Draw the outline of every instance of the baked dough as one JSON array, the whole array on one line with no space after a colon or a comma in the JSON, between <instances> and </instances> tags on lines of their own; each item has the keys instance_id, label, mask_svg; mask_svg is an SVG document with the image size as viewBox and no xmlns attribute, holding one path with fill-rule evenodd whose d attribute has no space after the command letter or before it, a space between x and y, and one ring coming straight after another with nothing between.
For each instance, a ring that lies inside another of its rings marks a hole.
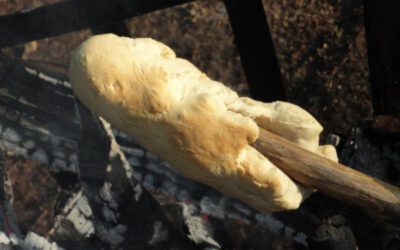
<instances>
[{"instance_id":1,"label":"baked dough","mask_svg":"<svg viewBox=\"0 0 400 250\"><path fill-rule=\"evenodd\" d=\"M283 102L264 103L255 101L249 98L241 98L233 91L219 82L212 80L186 60L176 57L174 52L167 46L149 38L132 39L111 34L92 36L80 45L72 54L69 75L74 93L84 105L119 129L127 133L137 142L169 163L187 177L210 186L227 195L238 199L261 211L276 211L296 208L311 191L295 183L277 167L250 145L257 139L260 126L288 139L311 151L318 152L334 159L336 155L333 147L319 147L318 142L322 127L311 115L296 105Z\"/></svg>"}]
</instances>

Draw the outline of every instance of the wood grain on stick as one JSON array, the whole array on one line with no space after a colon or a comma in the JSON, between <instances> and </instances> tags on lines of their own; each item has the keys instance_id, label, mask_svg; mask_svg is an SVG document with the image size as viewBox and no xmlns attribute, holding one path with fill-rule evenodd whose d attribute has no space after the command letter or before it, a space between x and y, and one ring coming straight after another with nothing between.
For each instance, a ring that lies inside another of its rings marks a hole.
<instances>
[{"instance_id":1,"label":"wood grain on stick","mask_svg":"<svg viewBox=\"0 0 400 250\"><path fill-rule=\"evenodd\" d=\"M338 199L348 204L356 206L368 213L372 214L384 219L399 222L400 220L400 188L394 186L338 163L332 161L324 157L306 150L287 140L268 131L261 129L259 138L253 145L272 162L277 165L280 169L297 182L309 187L317 190L324 194Z\"/></svg>"}]
</instances>

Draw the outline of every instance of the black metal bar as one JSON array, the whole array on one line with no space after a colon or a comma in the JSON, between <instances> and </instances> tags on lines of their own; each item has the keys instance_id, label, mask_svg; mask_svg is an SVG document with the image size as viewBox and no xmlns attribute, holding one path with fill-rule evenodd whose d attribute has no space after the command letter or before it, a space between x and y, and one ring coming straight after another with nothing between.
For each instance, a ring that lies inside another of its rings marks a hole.
<instances>
[{"instance_id":1,"label":"black metal bar","mask_svg":"<svg viewBox=\"0 0 400 250\"><path fill-rule=\"evenodd\" d=\"M252 97L258 100L265 101L286 100L286 96L280 70L275 53L272 39L270 33L262 2L261 0L224 0L234 35L236 44L238 49L249 86Z\"/></svg>"},{"instance_id":2,"label":"black metal bar","mask_svg":"<svg viewBox=\"0 0 400 250\"><path fill-rule=\"evenodd\" d=\"M128 28L124 21L118 21L116 22L108 23L104 24L94 27L91 28L92 33L95 34L112 33L121 36L130 37L129 29Z\"/></svg>"},{"instance_id":3,"label":"black metal bar","mask_svg":"<svg viewBox=\"0 0 400 250\"><path fill-rule=\"evenodd\" d=\"M364 16L368 53L372 100L373 99L374 115L385 115L400 116L400 1L396 0L364 0Z\"/></svg>"},{"instance_id":4,"label":"black metal bar","mask_svg":"<svg viewBox=\"0 0 400 250\"><path fill-rule=\"evenodd\" d=\"M0 17L0 48L52 36L87 28L94 27L102 24L119 21L127 18L141 15L168 7L193 1L193 0L119 0L67 0L57 3Z\"/></svg>"}]
</instances>

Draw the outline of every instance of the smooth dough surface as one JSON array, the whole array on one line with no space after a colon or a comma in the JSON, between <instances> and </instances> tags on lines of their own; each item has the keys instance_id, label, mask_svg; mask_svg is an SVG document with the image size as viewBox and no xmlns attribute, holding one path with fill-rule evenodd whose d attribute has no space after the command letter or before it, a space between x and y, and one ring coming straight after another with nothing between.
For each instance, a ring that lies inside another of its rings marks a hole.
<instances>
[{"instance_id":1,"label":"smooth dough surface","mask_svg":"<svg viewBox=\"0 0 400 250\"><path fill-rule=\"evenodd\" d=\"M264 103L255 101L249 98L241 98L233 91L219 82L211 80L188 61L176 57L174 52L167 46L149 38L127 38L106 34L91 37L80 45L72 54L69 75L74 92L81 102L94 112L107 120L114 126L127 133L137 142L169 163L185 176L210 186L227 195L238 199L261 211L276 211L296 208L311 191L298 185L250 145L257 139L260 126L288 139L311 151L318 152L332 159L336 157L333 147L318 145L319 135L322 130L321 125L308 113L296 105L284 102Z\"/></svg>"}]
</instances>

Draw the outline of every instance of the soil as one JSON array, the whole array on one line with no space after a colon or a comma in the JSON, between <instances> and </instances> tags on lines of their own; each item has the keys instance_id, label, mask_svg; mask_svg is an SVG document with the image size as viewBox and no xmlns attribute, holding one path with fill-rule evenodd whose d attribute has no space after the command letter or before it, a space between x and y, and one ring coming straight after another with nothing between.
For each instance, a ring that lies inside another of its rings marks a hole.
<instances>
[{"instance_id":1,"label":"soil","mask_svg":"<svg viewBox=\"0 0 400 250\"><path fill-rule=\"evenodd\" d=\"M58 196L60 195L60 188L48 171L46 166L39 164L34 161L25 160L9 157L4 162L11 184L14 211L17 217L19 225L23 233L27 233L28 231L32 231L41 235L47 235L54 223L55 218L54 211Z\"/></svg>"}]
</instances>

